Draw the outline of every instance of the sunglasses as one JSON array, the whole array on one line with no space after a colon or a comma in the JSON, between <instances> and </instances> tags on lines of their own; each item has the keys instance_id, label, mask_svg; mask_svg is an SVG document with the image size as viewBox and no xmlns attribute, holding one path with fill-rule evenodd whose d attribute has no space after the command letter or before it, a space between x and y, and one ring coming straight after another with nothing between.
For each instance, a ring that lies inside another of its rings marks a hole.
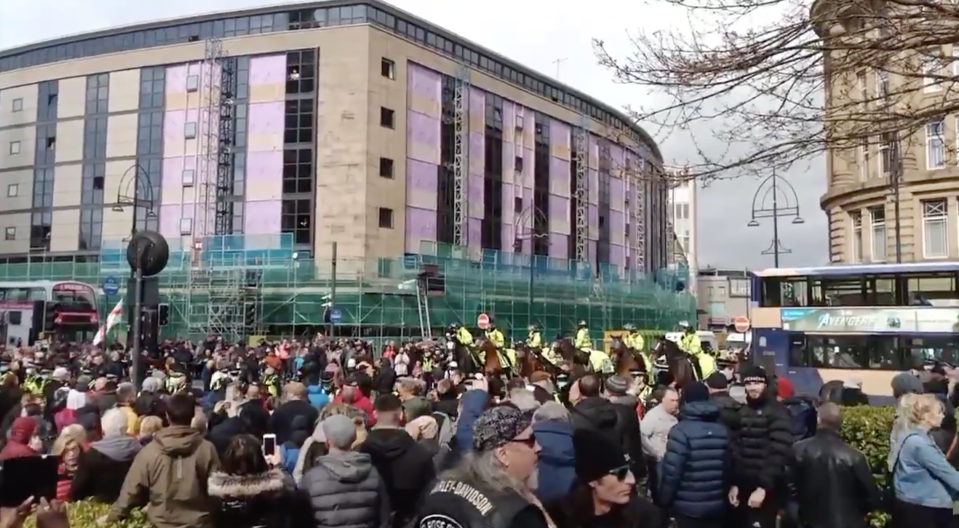
<instances>
[{"instance_id":1,"label":"sunglasses","mask_svg":"<svg viewBox=\"0 0 959 528\"><path fill-rule=\"evenodd\" d=\"M510 442L515 443L519 443L524 445L532 449L534 448L536 443L536 439L535 435L530 435L529 437L520 439L515 439Z\"/></svg>"},{"instance_id":2,"label":"sunglasses","mask_svg":"<svg viewBox=\"0 0 959 528\"><path fill-rule=\"evenodd\" d=\"M621 482L625 480L630 471L629 465L625 465L611 470L607 473L616 477Z\"/></svg>"}]
</instances>

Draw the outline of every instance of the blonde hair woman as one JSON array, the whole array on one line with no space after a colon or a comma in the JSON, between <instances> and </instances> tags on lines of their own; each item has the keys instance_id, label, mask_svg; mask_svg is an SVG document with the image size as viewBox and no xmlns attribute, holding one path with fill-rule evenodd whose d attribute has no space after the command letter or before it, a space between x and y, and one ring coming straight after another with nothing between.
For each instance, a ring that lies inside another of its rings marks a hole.
<instances>
[{"instance_id":1,"label":"blonde hair woman","mask_svg":"<svg viewBox=\"0 0 959 528\"><path fill-rule=\"evenodd\" d=\"M929 435L930 430L940 426L944 416L944 405L934 395L922 394L907 394L900 398L892 433L889 468L892 472L896 500L892 512L892 527L922 526L926 528L946 528L951 525L953 507L953 495L959 493L959 472L950 465L945 456Z\"/></svg>"},{"instance_id":2,"label":"blonde hair woman","mask_svg":"<svg viewBox=\"0 0 959 528\"><path fill-rule=\"evenodd\" d=\"M144 416L139 418L139 431L138 440L144 445L152 441L153 437L159 430L163 428L163 423L162 419L156 416Z\"/></svg>"},{"instance_id":3,"label":"blonde hair woman","mask_svg":"<svg viewBox=\"0 0 959 528\"><path fill-rule=\"evenodd\" d=\"M57 483L56 494L57 500L64 502L69 500L73 478L77 470L84 445L87 438L83 425L75 424L64 428L53 445L51 454L60 457L59 478Z\"/></svg>"}]
</instances>

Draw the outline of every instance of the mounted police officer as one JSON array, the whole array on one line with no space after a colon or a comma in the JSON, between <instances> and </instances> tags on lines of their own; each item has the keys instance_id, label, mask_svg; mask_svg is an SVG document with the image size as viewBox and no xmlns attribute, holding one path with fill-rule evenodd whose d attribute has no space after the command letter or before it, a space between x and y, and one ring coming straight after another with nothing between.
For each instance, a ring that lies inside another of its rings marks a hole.
<instances>
[{"instance_id":1,"label":"mounted police officer","mask_svg":"<svg viewBox=\"0 0 959 528\"><path fill-rule=\"evenodd\" d=\"M703 380L716 370L715 359L709 354L704 351L701 340L696 331L690 325L687 321L681 321L679 325L683 332L679 345L686 352L693 358L700 380Z\"/></svg>"},{"instance_id":2,"label":"mounted police officer","mask_svg":"<svg viewBox=\"0 0 959 528\"><path fill-rule=\"evenodd\" d=\"M540 349L543 345L541 332L539 328L536 324L531 324L528 328L528 336L526 340L526 345L531 349Z\"/></svg>"},{"instance_id":3,"label":"mounted police officer","mask_svg":"<svg viewBox=\"0 0 959 528\"><path fill-rule=\"evenodd\" d=\"M452 337L462 345L468 347L472 347L474 344L474 340L472 335L469 330L458 323L455 322L449 325L449 335Z\"/></svg>"},{"instance_id":4,"label":"mounted police officer","mask_svg":"<svg viewBox=\"0 0 959 528\"><path fill-rule=\"evenodd\" d=\"M491 316L489 319L489 325L485 332L485 337L496 347L499 352L506 348L506 340L503 333L496 325L494 320Z\"/></svg>"},{"instance_id":5,"label":"mounted police officer","mask_svg":"<svg viewBox=\"0 0 959 528\"><path fill-rule=\"evenodd\" d=\"M651 371L652 364L645 346L644 338L637 330L634 324L629 323L624 326L627 333L623 340L624 344L628 347L640 353L647 373Z\"/></svg>"},{"instance_id":6,"label":"mounted police officer","mask_svg":"<svg viewBox=\"0 0 959 528\"><path fill-rule=\"evenodd\" d=\"M545 528L549 525L542 511L525 497L532 496L532 491L504 486L503 482L514 482L523 487L535 471L540 449L533 434L530 416L511 406L498 406L485 411L473 424L472 449L457 468L440 478L425 498L418 522L418 528Z\"/></svg>"},{"instance_id":7,"label":"mounted police officer","mask_svg":"<svg viewBox=\"0 0 959 528\"><path fill-rule=\"evenodd\" d=\"M574 347L580 350L589 352L592 348L592 342L591 340L587 322L585 320L581 320L578 325L574 340Z\"/></svg>"}]
</instances>

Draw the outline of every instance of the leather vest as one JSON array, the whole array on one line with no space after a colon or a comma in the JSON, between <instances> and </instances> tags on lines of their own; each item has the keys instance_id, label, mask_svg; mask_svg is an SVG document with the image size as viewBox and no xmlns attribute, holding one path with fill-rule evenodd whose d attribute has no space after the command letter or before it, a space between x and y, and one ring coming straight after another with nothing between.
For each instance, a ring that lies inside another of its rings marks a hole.
<instances>
[{"instance_id":1,"label":"leather vest","mask_svg":"<svg viewBox=\"0 0 959 528\"><path fill-rule=\"evenodd\" d=\"M509 528L513 518L526 508L537 508L515 492L505 491L496 492L485 486L471 484L455 480L440 480L433 487L427 496L421 509L418 528Z\"/></svg>"}]
</instances>

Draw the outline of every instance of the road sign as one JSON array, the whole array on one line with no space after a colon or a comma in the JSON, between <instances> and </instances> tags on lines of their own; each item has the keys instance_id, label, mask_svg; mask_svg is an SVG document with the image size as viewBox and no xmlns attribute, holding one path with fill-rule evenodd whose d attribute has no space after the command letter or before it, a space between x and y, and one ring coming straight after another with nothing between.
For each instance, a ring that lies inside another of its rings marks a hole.
<instances>
[{"instance_id":1,"label":"road sign","mask_svg":"<svg viewBox=\"0 0 959 528\"><path fill-rule=\"evenodd\" d=\"M481 313L477 318L477 325L480 329L485 330L489 328L490 324L490 317L485 313Z\"/></svg>"},{"instance_id":2,"label":"road sign","mask_svg":"<svg viewBox=\"0 0 959 528\"><path fill-rule=\"evenodd\" d=\"M750 319L746 316L736 316L733 321L734 325L734 329L738 332L743 333L747 332L750 328Z\"/></svg>"},{"instance_id":3,"label":"road sign","mask_svg":"<svg viewBox=\"0 0 959 528\"><path fill-rule=\"evenodd\" d=\"M336 324L340 323L342 320L342 310L336 307L330 309L329 317L330 315L330 322Z\"/></svg>"},{"instance_id":4,"label":"road sign","mask_svg":"<svg viewBox=\"0 0 959 528\"><path fill-rule=\"evenodd\" d=\"M118 294L120 289L120 285L119 281L115 276L109 276L104 279L102 286L103 293L106 295L114 295Z\"/></svg>"}]
</instances>

